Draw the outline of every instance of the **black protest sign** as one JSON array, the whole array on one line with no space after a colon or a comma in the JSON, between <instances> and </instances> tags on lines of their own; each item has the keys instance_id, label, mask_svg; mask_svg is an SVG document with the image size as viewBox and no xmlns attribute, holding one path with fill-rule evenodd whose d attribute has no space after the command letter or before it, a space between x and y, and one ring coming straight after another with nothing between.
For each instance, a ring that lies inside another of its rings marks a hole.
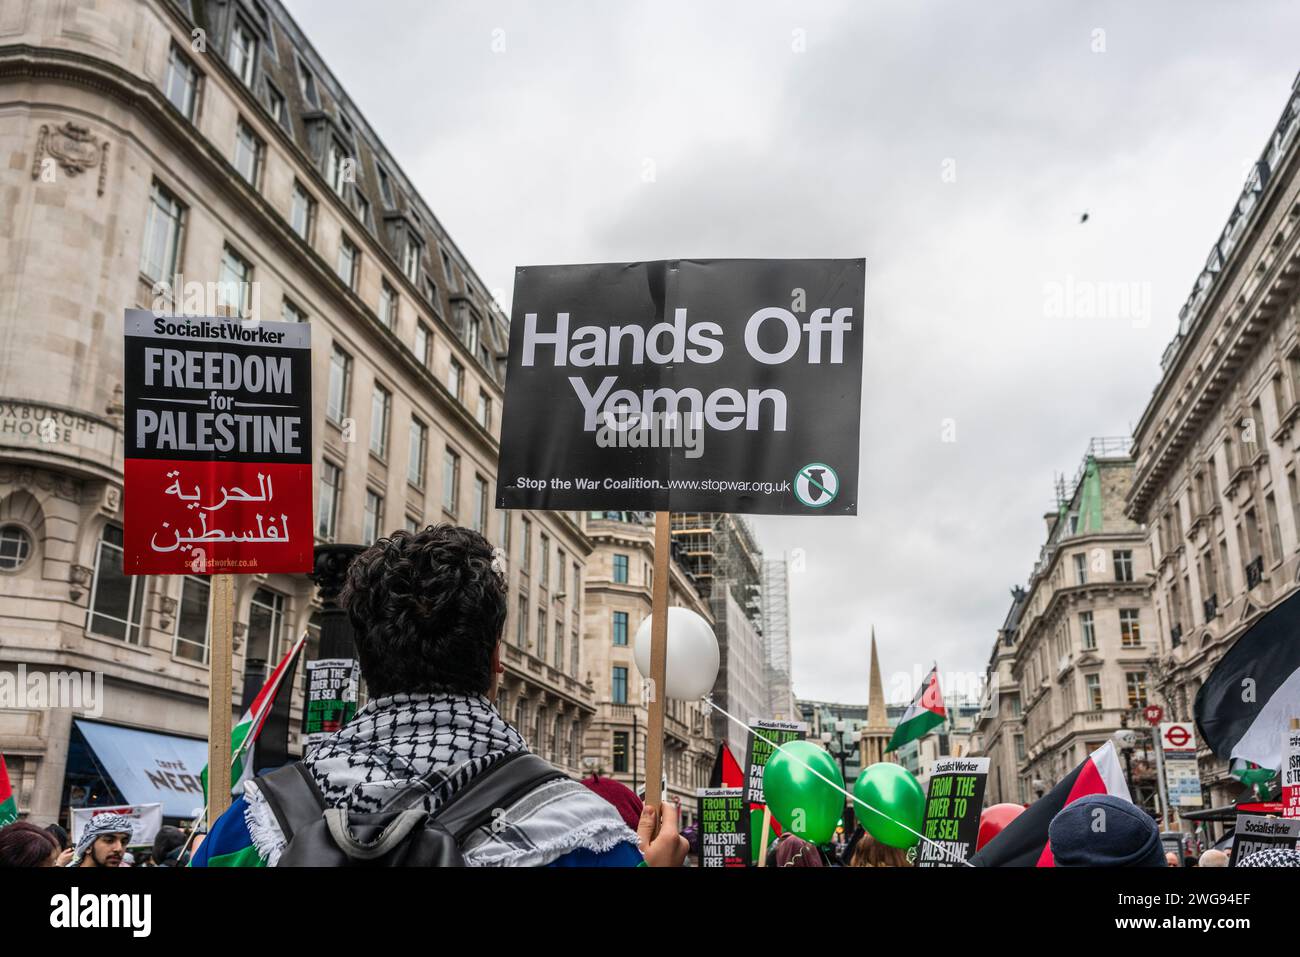
<instances>
[{"instance_id":1,"label":"black protest sign","mask_svg":"<svg viewBox=\"0 0 1300 957\"><path fill-rule=\"evenodd\" d=\"M767 762L778 747L792 741L805 739L807 729L807 723L770 720L753 720L748 738L745 766L746 777L744 787L746 803L750 805L764 805L763 775Z\"/></svg>"},{"instance_id":2,"label":"black protest sign","mask_svg":"<svg viewBox=\"0 0 1300 957\"><path fill-rule=\"evenodd\" d=\"M1238 813L1235 820L1230 866L1237 867L1253 853L1264 850L1277 849L1295 850L1300 839L1300 818L1284 818Z\"/></svg>"},{"instance_id":3,"label":"black protest sign","mask_svg":"<svg viewBox=\"0 0 1300 957\"><path fill-rule=\"evenodd\" d=\"M747 823L749 816L742 788L719 788L715 789L701 789L697 792L699 807L700 867L744 867L749 859Z\"/></svg>"},{"instance_id":4,"label":"black protest sign","mask_svg":"<svg viewBox=\"0 0 1300 957\"><path fill-rule=\"evenodd\" d=\"M499 507L558 509L623 509L800 514L856 514L857 496L865 263L859 260L682 260L635 263L520 267L516 273L497 495Z\"/></svg>"},{"instance_id":5,"label":"black protest sign","mask_svg":"<svg viewBox=\"0 0 1300 957\"><path fill-rule=\"evenodd\" d=\"M307 690L303 713L303 730L305 747L313 747L326 737L339 730L352 719L356 712L358 697L359 664L355 659L345 658L311 660L306 664Z\"/></svg>"},{"instance_id":6,"label":"black protest sign","mask_svg":"<svg viewBox=\"0 0 1300 957\"><path fill-rule=\"evenodd\" d=\"M989 765L989 758L939 757L934 763L929 782L923 823L921 832L926 839L919 844L916 867L958 866L975 852Z\"/></svg>"}]
</instances>

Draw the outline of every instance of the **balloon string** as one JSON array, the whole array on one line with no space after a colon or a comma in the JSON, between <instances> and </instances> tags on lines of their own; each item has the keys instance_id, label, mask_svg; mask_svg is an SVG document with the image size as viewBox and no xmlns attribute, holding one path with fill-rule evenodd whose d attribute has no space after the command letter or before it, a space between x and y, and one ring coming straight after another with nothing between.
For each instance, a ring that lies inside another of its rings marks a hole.
<instances>
[{"instance_id":1,"label":"balloon string","mask_svg":"<svg viewBox=\"0 0 1300 957\"><path fill-rule=\"evenodd\" d=\"M790 758L849 799L866 808L915 836L921 841L932 846L942 855L951 858L955 864L970 867L976 866L959 857L955 851L926 837L906 824L877 809L822 774L793 753L785 750L784 745L776 743L714 703L710 697L704 696L702 700L712 708L720 713L775 749L782 751Z\"/></svg>"}]
</instances>

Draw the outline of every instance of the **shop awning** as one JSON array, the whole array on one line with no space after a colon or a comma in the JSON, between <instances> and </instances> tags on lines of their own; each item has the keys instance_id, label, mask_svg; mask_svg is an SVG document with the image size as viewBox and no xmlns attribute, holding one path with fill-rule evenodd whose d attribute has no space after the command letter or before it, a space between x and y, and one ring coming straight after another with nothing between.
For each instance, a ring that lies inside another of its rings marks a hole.
<instances>
[{"instance_id":1,"label":"shop awning","mask_svg":"<svg viewBox=\"0 0 1300 957\"><path fill-rule=\"evenodd\" d=\"M165 817L191 818L203 807L204 799L200 775L207 762L207 741L110 725L76 718L74 724L86 741L103 771L129 804L161 803Z\"/></svg>"}]
</instances>

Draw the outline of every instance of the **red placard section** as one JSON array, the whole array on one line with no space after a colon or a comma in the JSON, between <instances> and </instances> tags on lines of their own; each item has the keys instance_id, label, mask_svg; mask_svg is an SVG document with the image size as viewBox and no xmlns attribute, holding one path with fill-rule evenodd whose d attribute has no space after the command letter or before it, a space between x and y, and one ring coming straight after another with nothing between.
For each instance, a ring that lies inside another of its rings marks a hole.
<instances>
[{"instance_id":1,"label":"red placard section","mask_svg":"<svg viewBox=\"0 0 1300 957\"><path fill-rule=\"evenodd\" d=\"M125 463L125 573L130 574L255 574L311 572L314 538L311 466L306 464L231 462L203 462L126 458Z\"/></svg>"}]
</instances>

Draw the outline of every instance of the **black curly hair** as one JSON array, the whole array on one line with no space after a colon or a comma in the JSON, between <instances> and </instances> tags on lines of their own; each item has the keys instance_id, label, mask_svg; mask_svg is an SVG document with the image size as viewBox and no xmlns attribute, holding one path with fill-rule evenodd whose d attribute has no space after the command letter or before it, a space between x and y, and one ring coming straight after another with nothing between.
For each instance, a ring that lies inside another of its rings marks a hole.
<instances>
[{"instance_id":1,"label":"black curly hair","mask_svg":"<svg viewBox=\"0 0 1300 957\"><path fill-rule=\"evenodd\" d=\"M439 691L466 694L483 694L491 687L493 650L501 637L507 612L506 584L501 574L492 567L494 548L483 535L463 527L440 523L417 532L398 531L377 541L352 562L340 599L354 627L362 673L372 697Z\"/></svg>"}]
</instances>

